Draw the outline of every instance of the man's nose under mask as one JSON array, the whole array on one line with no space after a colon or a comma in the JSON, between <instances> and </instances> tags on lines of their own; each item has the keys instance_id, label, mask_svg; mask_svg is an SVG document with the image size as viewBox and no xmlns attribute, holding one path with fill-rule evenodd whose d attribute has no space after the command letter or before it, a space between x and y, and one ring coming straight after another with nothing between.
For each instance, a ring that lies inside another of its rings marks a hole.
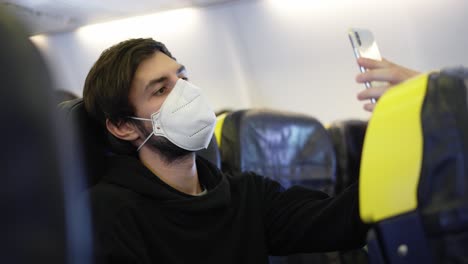
<instances>
[{"instance_id":1,"label":"man's nose under mask","mask_svg":"<svg viewBox=\"0 0 468 264\"><path fill-rule=\"evenodd\" d=\"M162 136L166 138L171 142L181 148L192 151L196 151L207 147L213 135L216 119L214 112L206 99L201 92L201 89L183 79L179 79L170 93L162 105L159 111L152 114L151 119L135 117L129 117L138 120L151 121L153 126L153 131L137 149L138 152L142 147L153 135Z\"/></svg>"}]
</instances>

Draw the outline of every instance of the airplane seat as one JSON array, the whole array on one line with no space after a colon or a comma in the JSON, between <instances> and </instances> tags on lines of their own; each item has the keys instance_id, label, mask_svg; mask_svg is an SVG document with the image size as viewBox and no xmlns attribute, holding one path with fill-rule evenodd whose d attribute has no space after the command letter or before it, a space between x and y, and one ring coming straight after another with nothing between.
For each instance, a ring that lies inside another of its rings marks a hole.
<instances>
[{"instance_id":1,"label":"airplane seat","mask_svg":"<svg viewBox=\"0 0 468 264\"><path fill-rule=\"evenodd\" d=\"M468 263L468 94L468 68L458 68L420 75L393 88L380 98L367 129L362 156L360 176L360 215L363 220L373 226L368 236L369 261L374 264L417 263Z\"/></svg>"},{"instance_id":2,"label":"airplane seat","mask_svg":"<svg viewBox=\"0 0 468 264\"><path fill-rule=\"evenodd\" d=\"M88 115L84 106L83 98L78 98L63 102L58 105L58 110L68 119L81 140L82 144L82 150L85 158L84 167L87 177L87 187L97 184L101 176L105 173L107 165L107 160L108 156L113 155L113 152L104 129L98 122Z\"/></svg>"},{"instance_id":3,"label":"airplane seat","mask_svg":"<svg viewBox=\"0 0 468 264\"><path fill-rule=\"evenodd\" d=\"M326 127L329 134L332 140L337 159L337 173L335 189L335 193L340 193L347 187L358 180L359 174L361 155L367 125L367 121L359 120L338 120L340 121L335 121Z\"/></svg>"},{"instance_id":4,"label":"airplane seat","mask_svg":"<svg viewBox=\"0 0 468 264\"><path fill-rule=\"evenodd\" d=\"M293 113L262 109L238 110L230 113L224 118L221 136L221 158L223 171L233 172L252 171L271 178L279 182L287 188L293 185L301 185L316 190L322 190L333 196L336 168L336 161L331 140L321 123L313 117Z\"/></svg>"},{"instance_id":5,"label":"airplane seat","mask_svg":"<svg viewBox=\"0 0 468 264\"><path fill-rule=\"evenodd\" d=\"M64 113L74 126L74 128L78 133L83 143L83 151L85 159L85 170L88 176L87 183L88 187L92 186L99 182L100 178L105 173L107 166L107 158L118 153L122 153L130 155L136 155L134 148L128 149L128 147L118 145L119 143L111 140L107 134L105 128L87 114L82 97L81 98L63 102L59 106L59 111ZM221 163L220 155L215 136L213 136L207 149L200 150L196 154L211 162L220 169Z\"/></svg>"},{"instance_id":6,"label":"airplane seat","mask_svg":"<svg viewBox=\"0 0 468 264\"><path fill-rule=\"evenodd\" d=\"M0 209L2 213L0 220L0 263L81 263L86 264L91 263L91 231L89 219L89 206L85 199L81 199L79 187L84 176L80 168L81 156L71 131L68 138L61 137L61 131L69 132L67 124L54 111L53 81L39 52L29 39L29 34L17 20L4 7L0 5L0 35L2 40L0 44L0 109L2 148L1 166L2 170L2 182L0 186Z\"/></svg>"},{"instance_id":7,"label":"airplane seat","mask_svg":"<svg viewBox=\"0 0 468 264\"><path fill-rule=\"evenodd\" d=\"M292 185L299 185L316 190L322 190L333 196L336 168L336 160L331 140L325 129L319 121L312 117L293 113L263 109L250 109L234 111L225 116L221 128L217 127L220 138L220 145L222 165L223 170L229 172L236 172L251 171L278 181L286 188ZM298 254L282 257L270 257L270 263L336 263L338 257L335 251L331 253L309 254Z\"/></svg>"},{"instance_id":8,"label":"airplane seat","mask_svg":"<svg viewBox=\"0 0 468 264\"><path fill-rule=\"evenodd\" d=\"M215 130L214 132L217 144L220 150L221 146L221 137L224 121L226 117L231 111L225 111L221 113L216 115L216 123Z\"/></svg>"}]
</instances>

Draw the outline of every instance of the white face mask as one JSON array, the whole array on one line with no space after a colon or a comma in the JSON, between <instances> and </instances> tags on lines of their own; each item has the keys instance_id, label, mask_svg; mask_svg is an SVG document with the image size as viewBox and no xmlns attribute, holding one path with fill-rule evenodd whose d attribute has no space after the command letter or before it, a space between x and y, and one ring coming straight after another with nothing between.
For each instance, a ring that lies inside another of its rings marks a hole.
<instances>
[{"instance_id":1,"label":"white face mask","mask_svg":"<svg viewBox=\"0 0 468 264\"><path fill-rule=\"evenodd\" d=\"M162 136L166 138L171 142L181 148L192 151L196 151L207 147L213 135L216 119L216 117L207 100L201 93L201 89L183 79L179 79L170 93L162 105L159 111L152 114L151 119L134 117L129 117L138 120L151 121L153 126L153 131L138 148L138 152L144 144L149 140L152 135Z\"/></svg>"}]
</instances>

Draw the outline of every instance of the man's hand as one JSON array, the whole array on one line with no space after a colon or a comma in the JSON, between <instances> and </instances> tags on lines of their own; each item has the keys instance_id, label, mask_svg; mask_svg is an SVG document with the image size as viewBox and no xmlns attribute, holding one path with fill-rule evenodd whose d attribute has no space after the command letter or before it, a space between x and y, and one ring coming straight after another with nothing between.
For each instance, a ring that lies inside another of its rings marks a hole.
<instances>
[{"instance_id":1,"label":"man's hand","mask_svg":"<svg viewBox=\"0 0 468 264\"><path fill-rule=\"evenodd\" d=\"M359 58L357 61L359 65L367 69L367 71L356 76L356 81L359 83L378 81L387 82L389 85L378 87L372 87L361 92L356 96L360 101L369 100L373 98L379 99L388 89L397 84L413 77L419 74L419 72L401 66L384 59L380 61L364 58ZM364 110L372 112L376 104L369 103L364 104Z\"/></svg>"}]
</instances>

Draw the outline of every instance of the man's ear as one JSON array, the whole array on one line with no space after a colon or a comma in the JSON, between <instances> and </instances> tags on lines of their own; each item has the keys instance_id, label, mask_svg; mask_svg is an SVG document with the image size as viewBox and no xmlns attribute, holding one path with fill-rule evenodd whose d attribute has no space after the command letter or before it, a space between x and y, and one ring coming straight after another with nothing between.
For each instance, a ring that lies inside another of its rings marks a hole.
<instances>
[{"instance_id":1,"label":"man's ear","mask_svg":"<svg viewBox=\"0 0 468 264\"><path fill-rule=\"evenodd\" d=\"M116 137L123 140L129 141L133 141L139 139L139 135L134 124L130 122L122 121L121 121L117 124L115 124L108 119L106 119L106 127L108 131Z\"/></svg>"}]
</instances>

